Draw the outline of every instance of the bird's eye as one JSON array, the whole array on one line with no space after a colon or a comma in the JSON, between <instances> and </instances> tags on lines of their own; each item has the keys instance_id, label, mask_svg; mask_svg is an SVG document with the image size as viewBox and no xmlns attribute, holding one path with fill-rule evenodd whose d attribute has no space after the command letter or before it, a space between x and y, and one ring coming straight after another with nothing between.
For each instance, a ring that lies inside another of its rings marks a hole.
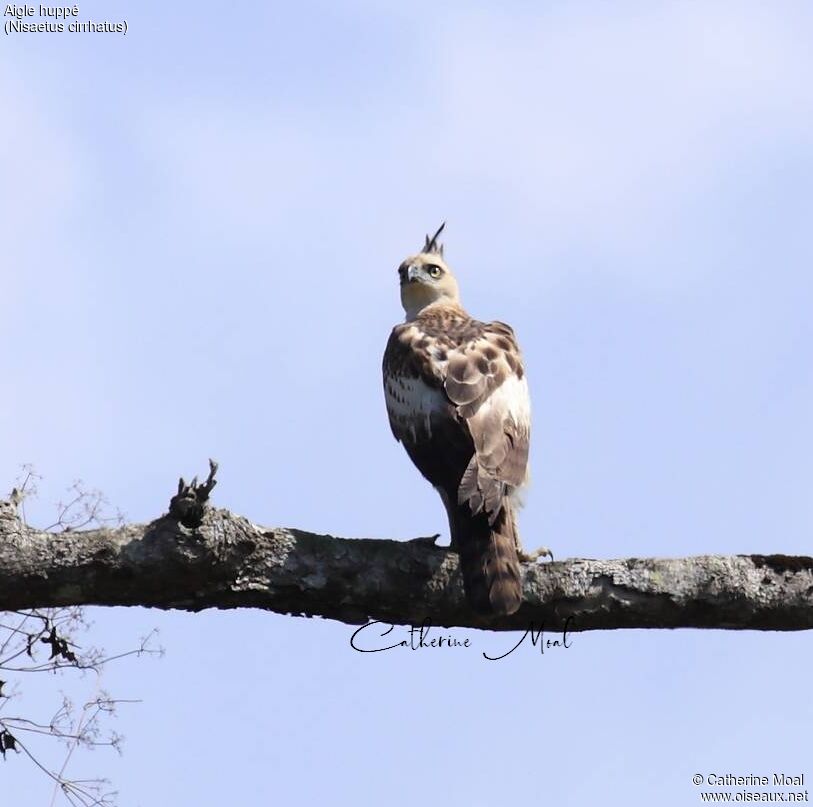
<instances>
[{"instance_id":1,"label":"bird's eye","mask_svg":"<svg viewBox=\"0 0 813 807\"><path fill-rule=\"evenodd\" d=\"M427 270L429 275L434 279L440 278L442 271L440 267L436 265L430 265Z\"/></svg>"}]
</instances>

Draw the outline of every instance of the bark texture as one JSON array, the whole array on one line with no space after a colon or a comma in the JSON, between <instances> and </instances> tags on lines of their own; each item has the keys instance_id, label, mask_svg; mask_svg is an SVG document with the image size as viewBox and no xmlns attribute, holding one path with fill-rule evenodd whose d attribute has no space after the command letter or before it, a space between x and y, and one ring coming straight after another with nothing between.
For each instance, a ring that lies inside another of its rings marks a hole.
<instances>
[{"instance_id":1,"label":"bark texture","mask_svg":"<svg viewBox=\"0 0 813 807\"><path fill-rule=\"evenodd\" d=\"M797 630L813 628L813 558L767 555L602 560L580 559L523 565L523 606L510 617L491 618L475 615L465 602L457 555L424 541L401 542L375 539L345 539L290 529L261 527L226 510L209 509L204 503L213 484L211 474L207 486L181 486L168 515L148 524L125 525L118 528L54 534L30 528L19 519L14 499L0 503L0 611L71 605L135 605L196 611L208 608L256 607L284 614L327 617L354 625L374 620L395 624L417 625L428 617L433 625L524 630L532 623L555 632L568 624L568 631L628 628L699 628Z\"/></svg>"}]
</instances>

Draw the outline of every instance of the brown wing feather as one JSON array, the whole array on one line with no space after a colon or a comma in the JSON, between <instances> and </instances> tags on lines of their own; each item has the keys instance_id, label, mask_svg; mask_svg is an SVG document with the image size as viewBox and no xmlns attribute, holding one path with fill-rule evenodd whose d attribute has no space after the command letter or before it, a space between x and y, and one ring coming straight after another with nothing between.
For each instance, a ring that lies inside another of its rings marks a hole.
<instances>
[{"instance_id":1,"label":"brown wing feather","mask_svg":"<svg viewBox=\"0 0 813 807\"><path fill-rule=\"evenodd\" d=\"M470 318L461 308L449 307L394 328L384 355L383 370L391 428L423 475L440 491L449 517L453 543L459 550L466 593L475 610L490 613L512 614L521 604L521 577L517 551L516 523L508 494L526 479L529 433L527 389L519 350L511 327L498 322L484 324ZM427 394L442 396L428 416L423 413Z\"/></svg>"},{"instance_id":2,"label":"brown wing feather","mask_svg":"<svg viewBox=\"0 0 813 807\"><path fill-rule=\"evenodd\" d=\"M526 480L530 430L527 390L520 353L512 329L501 322L484 324L478 338L462 346L450 354L444 387L448 396L457 406L459 414L465 418L475 446L475 453L464 472L458 494L459 503L468 502L475 513L486 510L493 524L509 487L517 487Z\"/></svg>"}]
</instances>

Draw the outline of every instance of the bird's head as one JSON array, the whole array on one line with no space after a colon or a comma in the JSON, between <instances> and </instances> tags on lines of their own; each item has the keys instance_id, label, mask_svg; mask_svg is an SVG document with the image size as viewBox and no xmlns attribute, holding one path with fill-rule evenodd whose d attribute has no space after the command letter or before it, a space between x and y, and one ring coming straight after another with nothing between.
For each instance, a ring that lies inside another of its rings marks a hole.
<instances>
[{"instance_id":1,"label":"bird's head","mask_svg":"<svg viewBox=\"0 0 813 807\"><path fill-rule=\"evenodd\" d=\"M459 303L459 295L457 283L451 271L443 259L443 247L437 240L445 225L444 221L433 237L426 236L426 241L421 252L404 260L399 267L398 271L400 283L401 301L408 319L413 319L421 310L434 303L442 301L452 303Z\"/></svg>"}]
</instances>

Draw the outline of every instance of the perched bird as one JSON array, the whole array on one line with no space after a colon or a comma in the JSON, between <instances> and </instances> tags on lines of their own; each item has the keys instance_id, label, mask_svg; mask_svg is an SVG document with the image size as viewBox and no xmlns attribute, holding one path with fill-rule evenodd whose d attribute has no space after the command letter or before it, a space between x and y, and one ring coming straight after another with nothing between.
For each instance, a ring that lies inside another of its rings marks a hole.
<instances>
[{"instance_id":1,"label":"perched bird","mask_svg":"<svg viewBox=\"0 0 813 807\"><path fill-rule=\"evenodd\" d=\"M472 318L461 306L457 281L443 258L443 246L437 242L445 222L417 255L405 259L398 269L401 298L407 321L393 328L383 358L383 378L387 410L392 431L422 474L437 489L448 515L452 548L459 552L465 590L470 604L478 613L504 615L516 612L522 602L520 560L530 560L549 552L545 548L526 556L521 549L516 527L517 491L526 481L530 431L530 400L521 355L512 328L501 322L482 323Z\"/></svg>"}]
</instances>

